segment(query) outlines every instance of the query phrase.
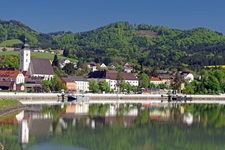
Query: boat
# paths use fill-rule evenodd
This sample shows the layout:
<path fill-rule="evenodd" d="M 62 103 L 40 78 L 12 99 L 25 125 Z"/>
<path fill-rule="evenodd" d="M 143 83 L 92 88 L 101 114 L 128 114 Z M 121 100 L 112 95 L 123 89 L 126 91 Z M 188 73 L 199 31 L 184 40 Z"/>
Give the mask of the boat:
<path fill-rule="evenodd" d="M 72 94 L 68 94 L 67 97 L 67 101 L 70 102 L 74 101 L 79 102 L 89 102 L 89 97 L 84 95 L 78 95 Z"/>
<path fill-rule="evenodd" d="M 70 95 L 67 95 L 67 101 L 69 102 L 77 100 L 77 95 L 72 94 L 68 94 Z"/>

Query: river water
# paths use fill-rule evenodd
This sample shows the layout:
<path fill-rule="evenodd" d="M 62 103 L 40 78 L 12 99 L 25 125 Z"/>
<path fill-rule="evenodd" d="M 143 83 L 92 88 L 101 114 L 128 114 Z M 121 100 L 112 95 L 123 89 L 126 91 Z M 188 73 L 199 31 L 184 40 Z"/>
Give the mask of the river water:
<path fill-rule="evenodd" d="M 15 114 L 10 114 L 6 117 L 0 119 L 0 145 L 6 150 L 20 150 L 24 149 L 29 150 L 225 150 L 225 105 L 211 104 L 162 104 L 158 103 L 134 104 L 129 103 L 123 104 L 97 104 L 75 103 L 74 104 L 56 105 L 30 105 L 24 110 Z"/>

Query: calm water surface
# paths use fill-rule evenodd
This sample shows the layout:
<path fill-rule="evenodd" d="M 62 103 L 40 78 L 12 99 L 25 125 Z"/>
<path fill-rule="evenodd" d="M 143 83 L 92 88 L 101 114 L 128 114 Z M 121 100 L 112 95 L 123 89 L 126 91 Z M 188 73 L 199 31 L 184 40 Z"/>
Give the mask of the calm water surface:
<path fill-rule="evenodd" d="M 62 107 L 59 105 L 50 106 L 44 105 L 29 105 L 27 109 L 17 114 L 10 115 L 6 118 L 0 118 L 0 144 L 7 150 L 20 150 L 24 149 L 29 150 L 225 150 L 225 105 L 203 104 L 128 104 L 80 104 L 69 104 Z"/>

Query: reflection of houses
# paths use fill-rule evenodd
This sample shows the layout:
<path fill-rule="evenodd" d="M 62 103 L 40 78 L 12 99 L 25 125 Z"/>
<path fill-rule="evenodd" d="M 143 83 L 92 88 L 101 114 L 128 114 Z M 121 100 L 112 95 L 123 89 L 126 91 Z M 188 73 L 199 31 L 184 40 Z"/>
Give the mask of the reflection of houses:
<path fill-rule="evenodd" d="M 50 114 L 42 114 L 38 112 L 34 112 L 29 115 L 29 128 L 30 134 L 40 135 L 49 133 L 50 132 L 52 127 L 51 127 L 53 119 L 53 116 Z"/>
<path fill-rule="evenodd" d="M 82 103 L 78 104 L 80 103 L 76 104 L 73 104 L 66 106 L 66 112 L 64 113 L 68 113 L 81 114 L 88 114 L 89 108 L 89 104 Z"/>
<path fill-rule="evenodd" d="M 163 110 L 155 109 L 150 111 L 149 119 L 152 120 L 156 120 L 163 121 L 171 119 L 170 118 L 170 116 L 171 114 L 169 109 Z"/>
<path fill-rule="evenodd" d="M 125 114 L 121 114 L 121 115 L 125 116 L 121 119 L 119 116 L 120 114 L 118 114 L 118 106 L 116 105 L 110 105 L 110 106 L 105 115 L 105 117 L 101 118 L 96 118 L 96 121 L 104 124 L 108 124 L 112 125 L 116 123 L 122 124 L 125 127 L 131 123 L 135 120 L 138 114 L 138 110 L 135 106 L 135 108 L 132 108 L 132 105 L 128 106 L 130 107 L 129 111 L 124 113 Z M 127 105 L 129 105 L 128 103 Z"/>
<path fill-rule="evenodd" d="M 183 119 L 183 123 L 188 124 L 186 125 L 191 125 L 193 122 L 193 113 L 192 115 L 189 111 L 187 114 L 184 114 Z"/>
<path fill-rule="evenodd" d="M 171 117 L 171 113 L 169 109 L 165 109 L 163 105 L 159 103 L 151 103 L 147 104 L 143 104 L 142 107 L 144 109 L 148 109 L 150 110 L 149 117 L 150 120 L 165 121 L 169 120 Z"/>

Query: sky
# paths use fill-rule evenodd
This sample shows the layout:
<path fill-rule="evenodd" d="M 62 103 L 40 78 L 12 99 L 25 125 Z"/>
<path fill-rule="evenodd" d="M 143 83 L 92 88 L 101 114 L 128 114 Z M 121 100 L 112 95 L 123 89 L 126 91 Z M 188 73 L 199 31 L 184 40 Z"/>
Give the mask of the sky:
<path fill-rule="evenodd" d="M 170 28 L 185 30 L 200 27 L 204 27 L 225 34 L 225 0 L 1 0 L 0 19 L 5 21 L 14 20 L 21 21 L 33 29 L 39 32 L 46 33 L 60 31 L 72 31 L 73 33 L 87 31 L 119 21 L 127 21 L 133 24 L 147 24 L 157 26 L 166 26 Z"/>

